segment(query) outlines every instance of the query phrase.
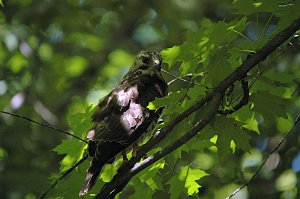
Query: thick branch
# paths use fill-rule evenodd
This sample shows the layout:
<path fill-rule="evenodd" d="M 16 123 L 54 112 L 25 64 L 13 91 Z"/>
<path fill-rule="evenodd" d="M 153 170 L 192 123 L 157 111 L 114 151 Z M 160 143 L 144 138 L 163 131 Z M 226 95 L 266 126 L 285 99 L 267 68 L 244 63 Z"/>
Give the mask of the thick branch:
<path fill-rule="evenodd" d="M 184 144 L 192 138 L 208 124 L 217 112 L 221 102 L 222 96 L 223 94 L 220 92 L 216 92 L 213 96 L 211 103 L 210 108 L 203 119 L 196 124 L 190 131 L 170 145 L 164 148 L 162 151 L 158 152 L 142 161 L 142 162 L 135 164 L 133 168 L 131 168 L 129 172 L 125 173 L 121 172 L 118 173 L 111 182 L 106 185 L 107 188 L 105 188 L 95 197 L 98 199 L 103 199 L 110 198 L 109 195 L 111 190 L 108 188 L 113 187 L 117 187 L 121 186 L 125 183 L 129 181 L 133 176 L 147 167 L 154 163 L 158 160 L 167 155 Z"/>
<path fill-rule="evenodd" d="M 117 188 L 119 193 L 125 185 L 132 177 L 145 168 L 176 149 L 193 137 L 200 130 L 205 127 L 208 122 L 206 120 L 211 119 L 216 112 L 212 111 L 210 113 L 215 113 L 212 115 L 206 116 L 188 133 L 167 147 L 162 151 L 156 153 L 148 158 L 137 164 L 136 163 L 142 157 L 160 141 L 179 123 L 192 113 L 202 107 L 213 98 L 213 101 L 218 101 L 219 96 L 231 85 L 236 81 L 243 79 L 251 69 L 255 67 L 258 63 L 262 61 L 272 52 L 276 49 L 297 31 L 300 27 L 300 18 L 298 18 L 289 26 L 278 34 L 270 41 L 260 49 L 254 55 L 248 56 L 240 66 L 223 80 L 216 88 L 185 111 L 178 116 L 158 132 L 156 132 L 155 136 L 144 145 L 140 149 L 137 153 L 137 156 L 132 158 L 126 165 L 121 168 L 118 174 L 116 174 L 112 181 L 106 184 L 95 198 L 110 198 L 110 194 Z"/>

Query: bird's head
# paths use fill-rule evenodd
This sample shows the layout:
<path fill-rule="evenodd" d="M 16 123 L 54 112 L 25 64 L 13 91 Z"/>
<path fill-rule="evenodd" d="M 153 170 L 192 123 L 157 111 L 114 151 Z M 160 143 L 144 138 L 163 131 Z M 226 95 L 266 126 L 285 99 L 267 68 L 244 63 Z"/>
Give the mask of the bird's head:
<path fill-rule="evenodd" d="M 160 71 L 161 69 L 161 65 L 162 59 L 159 53 L 156 52 L 142 51 L 138 53 L 134 61 L 133 67 L 138 70 L 148 71 L 149 70 L 156 70 Z"/>

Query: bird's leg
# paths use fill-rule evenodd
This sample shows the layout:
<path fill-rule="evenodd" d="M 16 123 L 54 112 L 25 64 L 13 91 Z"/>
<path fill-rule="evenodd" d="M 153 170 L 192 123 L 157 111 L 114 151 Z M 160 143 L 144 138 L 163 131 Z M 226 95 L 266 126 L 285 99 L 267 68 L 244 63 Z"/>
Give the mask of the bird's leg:
<path fill-rule="evenodd" d="M 125 163 L 129 162 L 128 161 L 126 150 L 123 150 L 122 152 L 123 162 Z"/>
<path fill-rule="evenodd" d="M 117 172 L 122 172 L 123 169 L 124 171 L 124 168 L 128 168 L 129 166 L 129 161 L 127 157 L 126 149 L 124 149 L 123 151 L 122 149 L 121 155 L 122 153 L 123 162 L 120 168 L 118 168 Z"/>
<path fill-rule="evenodd" d="M 141 147 L 136 143 L 134 143 L 132 147 L 133 149 L 132 153 L 132 157 L 136 157 L 139 155 L 137 154 L 139 150 Z M 144 155 L 143 158 L 147 158 L 147 155 Z"/>
<path fill-rule="evenodd" d="M 132 147 L 133 152 L 132 150 L 132 156 L 135 157 L 137 156 L 137 153 L 140 148 L 137 143 L 134 143 Z"/>

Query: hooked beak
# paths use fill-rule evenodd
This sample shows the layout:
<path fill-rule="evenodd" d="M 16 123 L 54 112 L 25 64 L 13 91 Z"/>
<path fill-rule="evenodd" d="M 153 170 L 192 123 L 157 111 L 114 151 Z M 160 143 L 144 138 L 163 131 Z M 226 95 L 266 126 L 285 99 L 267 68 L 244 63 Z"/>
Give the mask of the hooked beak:
<path fill-rule="evenodd" d="M 155 60 L 154 61 L 154 65 L 155 63 L 154 68 L 160 71 L 161 69 L 161 61 L 157 59 Z"/>

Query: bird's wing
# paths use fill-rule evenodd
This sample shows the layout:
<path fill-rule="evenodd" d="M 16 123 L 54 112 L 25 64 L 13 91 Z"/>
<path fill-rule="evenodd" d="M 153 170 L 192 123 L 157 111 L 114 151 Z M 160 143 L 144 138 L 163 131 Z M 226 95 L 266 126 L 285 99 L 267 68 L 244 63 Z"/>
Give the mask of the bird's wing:
<path fill-rule="evenodd" d="M 139 83 L 134 84 L 130 84 L 126 82 L 122 82 L 121 84 L 102 100 L 99 102 L 98 107 L 92 117 L 94 125 L 89 137 L 89 140 L 110 142 L 127 143 L 136 135 L 135 131 L 139 126 L 143 126 L 141 129 L 147 128 L 153 119 L 153 116 L 150 116 L 150 111 L 146 107 L 149 101 L 153 101 L 155 96 L 164 96 L 167 90 L 164 82 L 159 79 L 153 78 L 149 78 L 149 76 L 142 76 Z M 133 79 L 129 82 L 135 82 Z"/>
<path fill-rule="evenodd" d="M 131 132 L 135 130 L 144 120 L 147 115 L 147 110 L 140 105 L 136 102 L 138 98 L 138 89 L 136 85 L 128 87 L 120 86 L 115 89 L 108 95 L 104 99 L 99 102 L 98 107 L 92 117 L 94 124 L 92 129 L 88 135 L 88 139 L 90 140 L 99 141 L 97 140 L 112 142 L 123 142 L 127 140 Z"/>

